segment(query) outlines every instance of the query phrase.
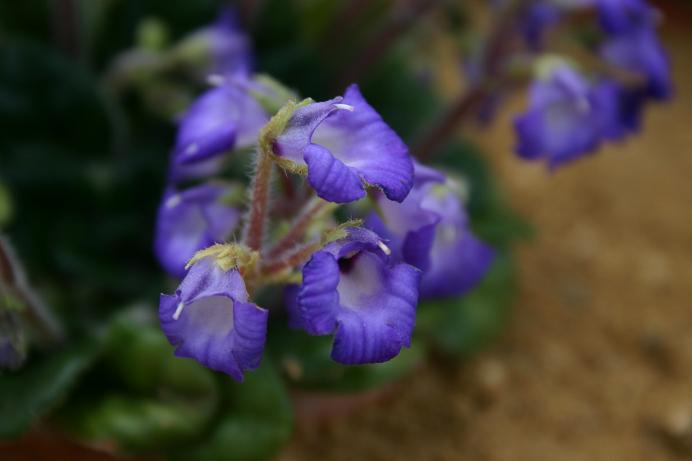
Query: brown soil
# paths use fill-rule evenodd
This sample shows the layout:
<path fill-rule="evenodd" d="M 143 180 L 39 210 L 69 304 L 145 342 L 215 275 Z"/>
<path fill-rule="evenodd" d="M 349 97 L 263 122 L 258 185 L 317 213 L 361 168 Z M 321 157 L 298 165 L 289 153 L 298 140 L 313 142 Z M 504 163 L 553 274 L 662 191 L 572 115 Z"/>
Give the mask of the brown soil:
<path fill-rule="evenodd" d="M 415 374 L 392 401 L 369 406 L 339 422 L 299 431 L 293 444 L 284 453 L 281 460 L 531 460 L 692 460 L 692 123 L 692 61 L 690 32 L 680 28 L 669 31 L 667 40 L 673 53 L 677 86 L 676 99 L 668 105 L 652 108 L 647 114 L 643 134 L 550 175 L 541 167 L 520 162 L 512 154 L 511 114 L 507 114 L 478 140 L 488 151 L 514 206 L 532 221 L 538 231 L 536 238 L 518 249 L 521 285 L 510 327 L 490 350 L 457 372 L 429 368 Z"/>

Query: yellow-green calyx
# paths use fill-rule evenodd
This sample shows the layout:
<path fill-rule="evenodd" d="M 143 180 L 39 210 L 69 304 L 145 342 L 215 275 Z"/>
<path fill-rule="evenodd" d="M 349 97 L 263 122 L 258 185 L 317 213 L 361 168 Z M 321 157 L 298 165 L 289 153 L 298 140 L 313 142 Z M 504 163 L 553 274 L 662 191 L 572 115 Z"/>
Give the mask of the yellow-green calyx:
<path fill-rule="evenodd" d="M 259 140 L 259 147 L 262 152 L 271 155 L 273 160 L 283 169 L 292 173 L 302 175 L 307 175 L 307 167 L 296 163 L 283 157 L 275 155 L 273 151 L 273 145 L 276 138 L 284 132 L 286 126 L 296 110 L 314 102 L 310 97 L 300 102 L 289 100 L 270 120 L 260 131 Z"/>
<path fill-rule="evenodd" d="M 353 219 L 340 224 L 333 228 L 326 230 L 322 235 L 321 241 L 322 245 L 325 245 L 332 242 L 343 239 L 348 237 L 348 228 L 358 227 L 362 226 L 364 220 L 358 219 Z"/>
<path fill-rule="evenodd" d="M 248 274 L 254 271 L 259 259 L 259 253 L 250 249 L 245 245 L 234 243 L 227 243 L 225 244 L 217 244 L 197 252 L 187 264 L 185 269 L 188 269 L 197 262 L 202 259 L 208 257 L 214 258 L 216 263 L 222 270 L 227 271 L 232 269 L 236 269 L 243 275 Z"/>

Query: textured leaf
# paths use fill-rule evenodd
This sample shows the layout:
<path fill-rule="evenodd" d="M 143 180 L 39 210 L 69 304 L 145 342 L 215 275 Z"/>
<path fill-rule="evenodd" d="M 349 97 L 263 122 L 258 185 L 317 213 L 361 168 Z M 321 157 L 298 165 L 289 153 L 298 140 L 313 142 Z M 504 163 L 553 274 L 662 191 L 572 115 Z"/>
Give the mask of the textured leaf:
<path fill-rule="evenodd" d="M 198 447 L 191 450 L 174 454 L 176 459 L 188 461 L 215 461 L 221 459 L 232 461 L 256 461 L 270 459 L 290 437 L 292 430 L 293 418 L 290 400 L 283 383 L 270 360 L 265 357 L 262 366 L 255 372 L 246 374 L 244 383 L 235 383 L 226 376 L 220 376 L 221 385 L 225 396 L 223 410 L 216 425 Z"/>
<path fill-rule="evenodd" d="M 127 451 L 154 451 L 163 447 L 177 446 L 196 440 L 213 417 L 218 403 L 218 392 L 213 373 L 193 361 L 178 358 L 173 355 L 173 347 L 169 344 L 160 330 L 143 311 L 136 309 L 125 313 L 114 321 L 104 346 L 104 356 L 81 387 L 80 397 L 62 410 L 61 419 L 70 431 L 82 438 L 96 442 L 113 443 Z"/>
<path fill-rule="evenodd" d="M 309 336 L 306 332 L 292 330 L 276 325 L 270 338 L 272 350 L 276 359 L 294 386 L 310 389 L 328 390 L 338 392 L 357 392 L 373 388 L 399 379 L 420 363 L 423 355 L 421 344 L 414 343 L 410 349 L 405 349 L 395 358 L 385 363 L 356 366 L 344 366 L 333 361 L 330 356 L 333 338 L 329 336 L 319 337 Z"/>
<path fill-rule="evenodd" d="M 98 350 L 93 343 L 86 343 L 44 357 L 31 363 L 19 372 L 0 375 L 0 438 L 16 437 L 26 430 L 33 421 L 45 415 L 62 400 L 81 374 L 91 364 Z"/>

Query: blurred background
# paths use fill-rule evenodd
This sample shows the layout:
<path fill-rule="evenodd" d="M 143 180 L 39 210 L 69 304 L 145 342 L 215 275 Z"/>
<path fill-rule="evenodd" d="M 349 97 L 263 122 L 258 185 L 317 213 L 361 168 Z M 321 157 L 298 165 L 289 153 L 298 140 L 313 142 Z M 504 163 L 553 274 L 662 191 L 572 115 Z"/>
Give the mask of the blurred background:
<path fill-rule="evenodd" d="M 692 6 L 688 1 L 652 1 L 665 14 L 660 33 L 673 62 L 674 99 L 647 110 L 642 133 L 553 173 L 515 157 L 512 119 L 526 104 L 523 95 L 509 97 L 492 124 L 460 126 L 464 139 L 483 153 L 508 205 L 531 224 L 533 236 L 516 247 L 517 289 L 508 323 L 495 341 L 457 368 L 428 362 L 382 392 L 370 391 L 353 400 L 324 401 L 299 392 L 292 395 L 295 420 L 290 440 L 277 456 L 281 461 L 296 460 L 651 460 L 692 459 L 692 218 L 688 209 L 692 199 L 692 53 Z M 170 116 L 186 104 L 192 91 L 174 79 L 117 95 L 102 91 L 115 56 L 133 47 L 135 40 L 155 42 L 162 39 L 156 22 L 141 22 L 156 17 L 164 23 L 170 41 L 212 21 L 221 2 L 181 0 L 134 2 L 115 0 L 72 1 L 0 0 L 0 220 L 46 303 L 56 307 L 72 332 L 93 328 L 99 318 L 134 303 L 155 300 L 168 282 L 152 256 L 151 237 L 174 131 Z M 436 111 L 425 92 L 413 94 L 403 79 L 435 86 L 435 105 L 452 99 L 464 88 L 453 30 L 465 24 L 456 9 L 429 2 L 386 2 L 369 27 L 345 16 L 333 23 L 316 20 L 330 11 L 349 11 L 342 1 L 311 9 L 312 20 L 291 17 L 278 1 L 268 13 L 255 1 L 233 3 L 255 43 L 257 67 L 316 99 L 333 96 L 349 80 L 361 81 L 370 100 L 407 140 L 414 139 L 422 121 Z M 42 425 L 18 440 L 0 443 L 0 460 L 57 459 L 120 459 L 105 446 L 85 447 Z M 402 27 L 413 30 L 398 44 L 357 55 L 349 45 L 386 41 Z M 408 56 L 406 72 L 398 72 L 400 55 Z M 468 9 L 484 8 L 484 2 L 468 2 Z M 0 406 L 0 419 L 8 418 L 7 408 Z"/>

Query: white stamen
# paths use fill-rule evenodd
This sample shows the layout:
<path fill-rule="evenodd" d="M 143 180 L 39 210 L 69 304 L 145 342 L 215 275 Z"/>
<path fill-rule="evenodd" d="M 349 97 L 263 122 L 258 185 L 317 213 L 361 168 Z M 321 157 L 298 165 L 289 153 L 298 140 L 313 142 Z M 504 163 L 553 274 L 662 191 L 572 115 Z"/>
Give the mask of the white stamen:
<path fill-rule="evenodd" d="M 335 106 L 334 107 L 341 110 L 346 110 L 352 112 L 354 111 L 354 107 L 350 105 L 346 104 L 338 103 L 333 105 Z"/>
<path fill-rule="evenodd" d="M 173 208 L 180 204 L 182 199 L 181 198 L 180 194 L 175 194 L 168 199 L 165 204 L 166 208 Z"/>
<path fill-rule="evenodd" d="M 218 74 L 211 74 L 207 76 L 207 83 L 212 86 L 220 86 L 224 84 L 226 80 L 227 79 L 223 76 Z"/>
<path fill-rule="evenodd" d="M 180 302 L 177 307 L 176 310 L 172 316 L 173 320 L 178 320 L 181 314 L 184 307 L 184 303 L 182 302 Z"/>
<path fill-rule="evenodd" d="M 185 155 L 189 156 L 193 155 L 198 152 L 199 148 L 199 146 L 197 143 L 193 143 L 188 146 L 185 151 Z"/>
<path fill-rule="evenodd" d="M 389 256 L 391 254 L 391 250 L 384 242 L 380 241 L 379 241 L 377 245 L 385 254 Z"/>

